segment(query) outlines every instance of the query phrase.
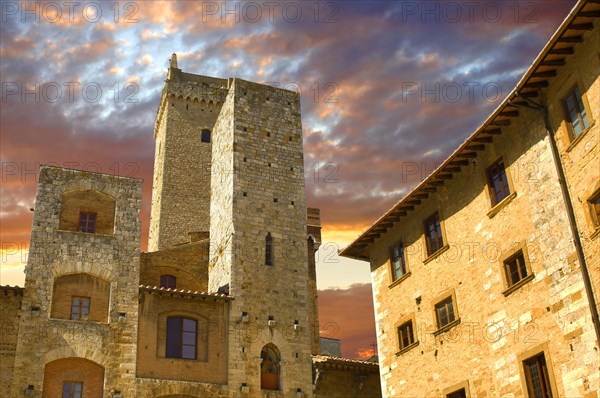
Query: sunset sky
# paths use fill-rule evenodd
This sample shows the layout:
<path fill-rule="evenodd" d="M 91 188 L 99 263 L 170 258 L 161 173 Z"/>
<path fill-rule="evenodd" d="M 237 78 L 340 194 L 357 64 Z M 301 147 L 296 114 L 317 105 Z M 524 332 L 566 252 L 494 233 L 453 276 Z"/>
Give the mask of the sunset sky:
<path fill-rule="evenodd" d="M 515 85 L 576 1 L 508 1 L 469 2 L 427 1 L 342 1 L 202 2 L 198 1 L 22 2 L 2 1 L 0 28 L 0 79 L 2 83 L 0 110 L 0 158 L 2 165 L 0 224 L 1 259 L 0 284 L 24 285 L 23 267 L 26 259 L 39 164 L 45 164 L 143 178 L 142 251 L 147 248 L 154 149 L 153 124 L 171 53 L 178 53 L 179 67 L 187 72 L 223 78 L 236 77 L 296 90 L 301 92 L 307 204 L 321 209 L 323 241 L 318 260 L 321 324 L 332 326 L 323 334 L 343 340 L 344 355 L 357 358 L 370 357 L 375 336 L 368 263 L 339 258 L 336 251 L 347 245 L 383 213 L 428 175 L 482 122 Z"/>

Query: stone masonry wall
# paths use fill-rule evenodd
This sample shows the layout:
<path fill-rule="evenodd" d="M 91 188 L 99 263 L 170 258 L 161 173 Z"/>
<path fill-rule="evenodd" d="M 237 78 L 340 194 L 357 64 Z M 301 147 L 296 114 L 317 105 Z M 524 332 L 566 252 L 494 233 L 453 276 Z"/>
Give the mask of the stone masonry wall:
<path fill-rule="evenodd" d="M 135 396 L 135 366 L 137 335 L 140 229 L 139 212 L 141 208 L 141 180 L 43 166 L 40 171 L 31 236 L 29 253 L 14 370 L 11 397 L 21 397 L 24 386 L 33 385 L 36 397 L 40 396 L 44 379 L 44 366 L 52 361 L 64 358 L 85 358 L 105 368 L 104 396 L 108 398 L 116 388 L 126 396 Z M 54 282 L 58 277 L 72 274 L 88 274 L 110 283 L 110 299 L 108 323 L 54 319 L 50 317 Z M 113 197 L 116 201 L 115 235 L 102 235 L 58 230 L 62 193 L 71 190 L 95 190 Z"/>
<path fill-rule="evenodd" d="M 229 388 L 232 397 L 238 396 L 242 383 L 247 383 L 250 390 L 249 397 L 262 397 L 260 386 L 260 352 L 264 345 L 271 343 L 277 347 L 282 357 L 280 391 L 270 393 L 276 397 L 295 397 L 299 388 L 305 397 L 312 397 L 312 380 L 310 311 L 307 280 L 308 270 L 306 242 L 306 210 L 304 189 L 303 160 L 299 99 L 297 93 L 235 79 L 230 84 L 229 92 L 215 128 L 216 136 L 213 145 L 213 188 L 211 207 L 211 260 L 209 271 L 209 286 L 213 289 L 229 284 L 230 294 L 236 298 L 232 303 L 230 326 Z M 274 252 L 272 267 L 265 264 L 265 240 L 268 232 L 272 235 Z M 241 312 L 248 312 L 249 322 L 239 322 Z M 270 316 L 275 322 L 270 328 L 267 324 Z M 300 327 L 293 328 L 296 321 Z M 215 172 L 215 165 L 221 172 Z"/>
<path fill-rule="evenodd" d="M 523 109 L 520 114 L 470 165 L 398 223 L 373 246 L 370 254 L 383 396 L 439 396 L 447 387 L 468 381 L 471 397 L 524 396 L 521 360 L 544 349 L 550 373 L 555 380 L 555 394 L 562 396 L 589 396 L 600 387 L 597 369 L 597 345 L 578 264 L 573 258 L 575 252 L 542 118 L 536 111 Z M 485 169 L 501 155 L 504 159 L 514 195 L 492 211 L 486 183 Z M 518 247 L 525 249 L 534 278 L 508 295 L 501 259 Z M 440 214 L 448 248 L 436 257 L 426 261 L 423 221 L 437 210 Z M 433 333 L 437 328 L 433 309 L 436 302 L 454 293 L 456 315 L 461 322 L 446 332 Z M 409 275 L 399 283 L 392 283 L 389 247 L 400 240 L 405 244 Z M 418 346 L 400 353 L 396 327 L 412 317 Z"/>
<path fill-rule="evenodd" d="M 600 46 L 600 27 L 597 20 L 595 30 L 585 33 L 584 42 L 577 45 L 575 54 L 567 58 L 566 65 L 561 68 L 561 72 L 551 83 L 546 91 L 545 96 L 561 157 L 574 209 L 587 263 L 592 279 L 596 303 L 600 312 L 600 229 L 594 226 L 590 213 L 588 202 L 592 195 L 600 190 L 600 100 L 600 63 L 597 50 Z M 575 85 L 579 87 L 590 124 L 590 128 L 574 140 L 569 133 L 562 100 Z"/>
<path fill-rule="evenodd" d="M 201 142 L 201 131 L 205 129 L 210 130 L 214 141 L 214 126 L 227 90 L 221 87 L 225 81 L 218 79 L 210 79 L 181 72 L 177 69 L 171 68 L 169 74 L 170 78 L 166 82 L 158 112 L 155 128 L 156 149 L 149 250 L 153 251 L 189 241 L 188 233 L 192 231 L 209 231 L 211 153 L 212 143 Z"/>

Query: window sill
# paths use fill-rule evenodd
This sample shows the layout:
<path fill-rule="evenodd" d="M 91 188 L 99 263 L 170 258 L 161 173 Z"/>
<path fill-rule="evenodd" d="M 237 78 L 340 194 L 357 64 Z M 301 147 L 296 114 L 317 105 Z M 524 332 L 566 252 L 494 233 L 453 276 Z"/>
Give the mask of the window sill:
<path fill-rule="evenodd" d="M 390 289 L 398 285 L 406 279 L 411 275 L 411 272 L 409 271 L 407 272 L 399 278 L 389 285 L 389 289 Z"/>
<path fill-rule="evenodd" d="M 411 350 L 419 345 L 419 341 L 417 341 L 413 343 L 402 349 L 395 354 L 397 357 Z"/>
<path fill-rule="evenodd" d="M 567 153 L 571 151 L 583 138 L 592 128 L 595 124 L 595 119 L 591 124 L 578 135 L 574 138 L 566 149 Z"/>
<path fill-rule="evenodd" d="M 84 236 L 97 237 L 106 237 L 113 238 L 116 236 L 113 234 L 106 234 L 96 233 L 92 233 L 77 231 L 67 230 L 57 229 L 58 232 L 61 232 L 75 234 Z"/>
<path fill-rule="evenodd" d="M 491 219 L 513 200 L 517 195 L 517 193 L 513 192 L 493 207 L 487 212 L 487 216 Z"/>
<path fill-rule="evenodd" d="M 444 326 L 433 332 L 433 335 L 436 336 L 446 332 L 461 323 L 461 319 L 460 317 L 455 320 Z"/>
<path fill-rule="evenodd" d="M 435 252 L 430 255 L 425 259 L 423 261 L 424 264 L 426 264 L 430 262 L 438 257 L 449 249 L 449 245 L 447 243 L 446 245 L 439 249 Z"/>
<path fill-rule="evenodd" d="M 520 280 L 520 281 L 509 287 L 509 288 L 502 292 L 502 294 L 506 297 L 511 294 L 530 281 L 534 279 L 535 275 L 535 274 L 531 273 L 524 278 Z"/>

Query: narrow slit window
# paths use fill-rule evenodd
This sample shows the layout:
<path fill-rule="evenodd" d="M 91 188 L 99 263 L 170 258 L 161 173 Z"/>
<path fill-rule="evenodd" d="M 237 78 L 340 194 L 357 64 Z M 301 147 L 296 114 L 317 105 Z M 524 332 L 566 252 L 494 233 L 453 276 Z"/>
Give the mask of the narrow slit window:
<path fill-rule="evenodd" d="M 273 265 L 273 241 L 272 237 L 270 233 L 268 233 L 265 239 L 265 264 L 271 266 Z"/>

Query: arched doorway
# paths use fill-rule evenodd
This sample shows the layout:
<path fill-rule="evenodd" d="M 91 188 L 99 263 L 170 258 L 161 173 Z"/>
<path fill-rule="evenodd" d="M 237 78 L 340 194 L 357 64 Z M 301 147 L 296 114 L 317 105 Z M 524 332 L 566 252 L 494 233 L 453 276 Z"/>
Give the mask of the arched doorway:
<path fill-rule="evenodd" d="M 271 344 L 268 344 L 263 347 L 261 351 L 261 389 L 270 390 L 280 390 L 280 354 L 278 348 Z"/>

